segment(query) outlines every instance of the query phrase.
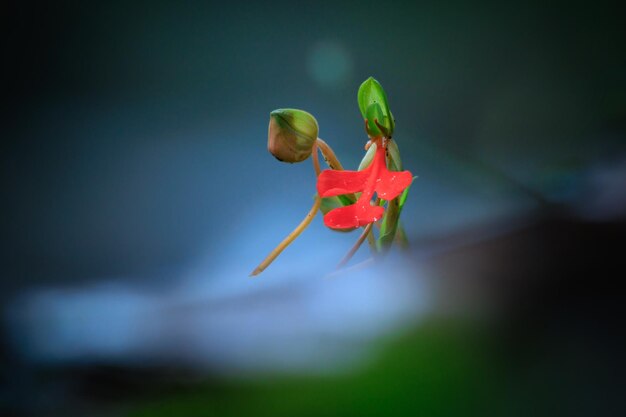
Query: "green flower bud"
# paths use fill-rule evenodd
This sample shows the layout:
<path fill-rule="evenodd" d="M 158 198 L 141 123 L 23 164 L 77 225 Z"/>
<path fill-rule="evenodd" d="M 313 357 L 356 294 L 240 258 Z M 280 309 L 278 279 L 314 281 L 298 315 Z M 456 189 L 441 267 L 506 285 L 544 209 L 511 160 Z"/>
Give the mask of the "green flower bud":
<path fill-rule="evenodd" d="M 381 137 L 379 136 L 391 137 L 395 127 L 395 123 L 387 102 L 387 98 L 384 90 L 379 82 L 370 76 L 367 80 L 362 83 L 358 91 L 358 96 L 357 96 L 359 108 L 364 119 L 367 120 L 366 131 L 370 137 Z"/>
<path fill-rule="evenodd" d="M 268 134 L 268 149 L 270 153 L 280 161 L 292 163 L 300 162 L 306 159 L 311 155 L 313 146 L 318 136 L 318 125 L 316 119 L 309 113 L 303 110 L 291 109 L 278 109 L 270 112 L 270 120 Z"/>

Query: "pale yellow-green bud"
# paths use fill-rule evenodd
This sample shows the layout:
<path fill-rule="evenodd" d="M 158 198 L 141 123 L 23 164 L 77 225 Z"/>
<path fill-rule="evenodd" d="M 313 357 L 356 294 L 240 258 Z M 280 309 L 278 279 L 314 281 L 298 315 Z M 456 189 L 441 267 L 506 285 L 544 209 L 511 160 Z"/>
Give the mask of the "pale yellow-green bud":
<path fill-rule="evenodd" d="M 376 152 L 377 147 L 376 143 L 372 143 L 368 149 L 365 155 L 359 165 L 358 170 L 361 171 L 367 168 L 371 163 L 373 159 Z"/>
<path fill-rule="evenodd" d="M 270 120 L 268 134 L 268 151 L 280 161 L 293 163 L 302 161 L 306 159 L 311 155 L 313 146 L 318 136 L 319 129 L 316 119 L 309 113 L 305 111 L 296 109 L 278 109 L 270 112 Z"/>

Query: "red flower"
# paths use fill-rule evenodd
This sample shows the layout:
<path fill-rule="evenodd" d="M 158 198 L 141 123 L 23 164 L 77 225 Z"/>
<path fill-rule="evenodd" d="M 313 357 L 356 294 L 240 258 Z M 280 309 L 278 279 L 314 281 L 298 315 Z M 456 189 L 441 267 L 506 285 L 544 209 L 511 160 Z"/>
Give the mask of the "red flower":
<path fill-rule="evenodd" d="M 397 172 L 388 170 L 386 165 L 385 156 L 386 152 L 379 139 L 373 161 L 367 168 L 361 171 L 351 171 L 325 170 L 318 176 L 317 189 L 320 197 L 328 197 L 353 193 L 362 192 L 356 203 L 351 205 L 333 209 L 324 216 L 324 222 L 327 227 L 338 229 L 352 228 L 363 226 L 378 220 L 383 216 L 384 208 L 370 203 L 375 192 L 380 199 L 391 200 L 400 195 L 405 188 L 409 186 L 412 180 L 412 174 L 408 171 Z"/>

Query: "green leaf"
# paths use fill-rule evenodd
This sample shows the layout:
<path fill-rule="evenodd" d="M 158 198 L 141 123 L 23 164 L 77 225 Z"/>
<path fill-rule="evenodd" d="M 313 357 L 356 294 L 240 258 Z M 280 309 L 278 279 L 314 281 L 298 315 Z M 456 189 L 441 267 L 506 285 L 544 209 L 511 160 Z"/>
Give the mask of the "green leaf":
<path fill-rule="evenodd" d="M 389 108 L 387 98 L 384 90 L 379 82 L 370 76 L 369 78 L 362 83 L 358 91 L 357 97 L 359 108 L 364 119 L 368 121 L 366 129 L 369 137 L 378 137 L 382 136 L 391 137 L 396 126 Z M 376 125 L 375 120 L 377 120 L 379 124 L 383 129 Z"/>

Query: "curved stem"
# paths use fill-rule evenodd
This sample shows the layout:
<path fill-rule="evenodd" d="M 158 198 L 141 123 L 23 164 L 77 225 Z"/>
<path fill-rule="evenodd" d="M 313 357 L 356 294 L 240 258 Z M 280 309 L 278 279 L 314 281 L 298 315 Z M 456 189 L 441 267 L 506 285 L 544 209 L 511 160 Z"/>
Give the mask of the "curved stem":
<path fill-rule="evenodd" d="M 314 203 L 309 212 L 300 224 L 265 258 L 249 276 L 255 276 L 259 274 L 263 271 L 279 256 L 281 252 L 301 234 L 311 222 L 319 210 L 321 203 L 321 198 L 316 194 Z M 312 157 L 314 169 L 317 177 L 321 173 L 321 169 L 317 152 L 318 152 L 318 148 L 315 142 L 312 149 Z"/>
<path fill-rule="evenodd" d="M 337 265 L 336 269 L 340 269 L 342 267 L 347 264 L 357 251 L 370 233 L 372 228 L 373 223 L 369 223 L 364 229 L 361 235 L 357 241 L 351 249 Z"/>
<path fill-rule="evenodd" d="M 317 138 L 316 143 L 319 147 L 326 162 L 330 169 L 337 170 L 344 170 L 342 165 L 336 156 L 332 149 L 325 141 L 320 138 Z"/>
<path fill-rule="evenodd" d="M 312 149 L 312 157 L 314 168 L 317 177 L 318 176 L 319 176 L 321 172 L 321 169 L 319 161 L 318 150 L 318 146 L 316 142 L 314 142 Z"/>
<path fill-rule="evenodd" d="M 319 210 L 321 202 L 320 196 L 316 195 L 315 198 L 314 203 L 309 212 L 299 225 L 258 265 L 249 276 L 255 276 L 259 274 L 263 271 L 279 256 L 281 252 L 301 234 L 311 222 Z"/>
<path fill-rule="evenodd" d="M 370 266 L 376 261 L 376 257 L 371 257 L 352 266 L 339 270 L 335 270 L 329 274 L 326 275 L 325 278 L 334 278 L 338 275 L 343 273 L 343 274 L 363 269 Z"/>
<path fill-rule="evenodd" d="M 339 263 L 336 268 L 337 270 L 347 264 L 357 251 L 363 243 L 366 237 L 374 255 L 378 254 L 377 253 L 376 241 L 372 232 L 372 229 L 375 222 L 372 222 L 365 226 L 363 231 L 359 238 L 348 253 L 344 257 Z M 381 199 L 377 197 L 375 205 L 381 204 Z"/>

